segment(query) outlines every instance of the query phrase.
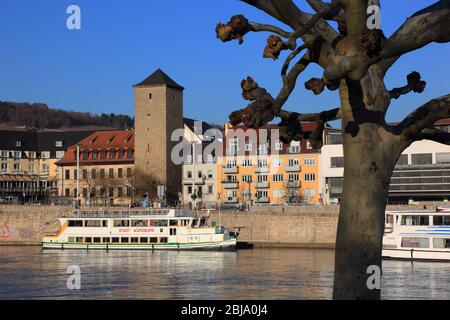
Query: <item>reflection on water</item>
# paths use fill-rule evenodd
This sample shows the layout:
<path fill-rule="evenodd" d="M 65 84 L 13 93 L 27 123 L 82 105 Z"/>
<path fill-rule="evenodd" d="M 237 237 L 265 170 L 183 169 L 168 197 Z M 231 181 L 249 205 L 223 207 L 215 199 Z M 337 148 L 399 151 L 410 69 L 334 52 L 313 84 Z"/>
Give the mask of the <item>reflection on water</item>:
<path fill-rule="evenodd" d="M 236 252 L 176 252 L 124 251 L 44 251 L 36 247 L 0 247 L 0 298 L 51 299 L 172 299 L 330 299 L 332 293 L 334 252 L 330 250 L 298 249 L 266 249 L 244 250 Z M 383 298 L 388 299 L 420 298 L 429 299 L 450 299 L 450 290 L 447 281 L 450 264 L 442 263 L 416 263 L 392 261 L 385 261 L 383 267 Z M 79 265 L 82 273 L 81 282 L 82 290 L 68 290 L 65 284 L 69 275 L 65 272 L 70 265 Z"/>

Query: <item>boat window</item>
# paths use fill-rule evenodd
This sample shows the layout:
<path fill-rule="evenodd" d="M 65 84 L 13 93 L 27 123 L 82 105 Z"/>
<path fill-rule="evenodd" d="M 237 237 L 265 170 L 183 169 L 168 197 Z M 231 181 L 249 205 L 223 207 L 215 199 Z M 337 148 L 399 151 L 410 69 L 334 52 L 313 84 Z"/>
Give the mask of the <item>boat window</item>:
<path fill-rule="evenodd" d="M 92 238 L 90 237 L 86 237 L 85 240 L 86 243 L 92 243 Z"/>
<path fill-rule="evenodd" d="M 114 220 L 114 227 L 129 227 L 129 220 Z"/>
<path fill-rule="evenodd" d="M 76 237 L 76 242 L 78 243 L 82 243 L 83 241 L 83 237 Z"/>
<path fill-rule="evenodd" d="M 207 224 L 207 218 L 201 218 L 200 221 L 200 227 L 208 225 Z"/>
<path fill-rule="evenodd" d="M 136 237 L 132 237 L 131 239 L 131 243 L 138 243 L 138 238 Z"/>
<path fill-rule="evenodd" d="M 160 239 L 160 243 L 167 243 L 168 242 L 168 238 L 166 237 L 161 237 Z"/>
<path fill-rule="evenodd" d="M 176 235 L 176 230 L 178 229 L 174 228 L 170 228 L 170 235 Z"/>
<path fill-rule="evenodd" d="M 99 237 L 94 237 L 93 240 L 94 243 L 101 243 L 101 238 Z"/>
<path fill-rule="evenodd" d="M 170 224 L 170 226 L 177 226 L 178 224 L 178 220 L 169 220 Z"/>
<path fill-rule="evenodd" d="M 148 225 L 148 220 L 131 220 L 131 225 L 134 227 L 147 227 Z"/>
<path fill-rule="evenodd" d="M 81 220 L 69 220 L 68 223 L 68 227 L 82 227 L 83 225 L 83 221 Z"/>
<path fill-rule="evenodd" d="M 112 243 L 119 243 L 119 237 L 113 237 L 112 239 Z"/>
<path fill-rule="evenodd" d="M 419 225 L 422 226 L 429 225 L 429 216 L 417 215 L 403 215 L 401 219 L 401 225 L 410 226 L 415 226 Z"/>
<path fill-rule="evenodd" d="M 394 222 L 394 216 L 389 214 L 389 215 L 386 216 L 386 224 L 393 224 Z"/>
<path fill-rule="evenodd" d="M 430 247 L 430 243 L 429 238 L 408 237 L 407 237 L 403 237 L 402 239 L 401 246 L 407 248 L 428 248 Z"/>
<path fill-rule="evenodd" d="M 148 238 L 146 237 L 141 237 L 140 239 L 140 243 L 148 243 Z"/>
<path fill-rule="evenodd" d="M 104 237 L 102 242 L 105 243 L 109 243 L 110 242 L 110 238 L 108 237 Z"/>
<path fill-rule="evenodd" d="M 150 243 L 157 243 L 157 238 L 155 237 L 151 237 L 150 239 Z"/>
<path fill-rule="evenodd" d="M 100 227 L 101 225 L 101 220 L 85 220 L 84 222 L 84 226 L 87 227 Z"/>
<path fill-rule="evenodd" d="M 127 237 L 122 237 L 121 239 L 121 243 L 129 243 L 129 238 Z"/>
<path fill-rule="evenodd" d="M 433 216 L 433 225 L 450 225 L 450 216 L 446 215 L 448 216 Z"/>
<path fill-rule="evenodd" d="M 159 227 L 168 226 L 168 221 L 166 220 L 150 220 L 150 226 L 154 226 Z"/>
<path fill-rule="evenodd" d="M 193 219 L 192 223 L 192 227 L 196 227 L 197 223 L 198 223 L 198 219 Z"/>
<path fill-rule="evenodd" d="M 102 227 L 108 227 L 108 220 L 103 220 L 102 223 Z"/>
<path fill-rule="evenodd" d="M 73 237 L 68 237 L 68 242 L 72 243 L 75 242 L 75 238 Z"/>
<path fill-rule="evenodd" d="M 186 219 L 182 220 L 182 225 L 185 226 L 189 226 L 190 224 L 190 220 Z"/>
<path fill-rule="evenodd" d="M 433 248 L 450 248 L 450 239 L 442 238 L 434 238 L 433 241 Z"/>

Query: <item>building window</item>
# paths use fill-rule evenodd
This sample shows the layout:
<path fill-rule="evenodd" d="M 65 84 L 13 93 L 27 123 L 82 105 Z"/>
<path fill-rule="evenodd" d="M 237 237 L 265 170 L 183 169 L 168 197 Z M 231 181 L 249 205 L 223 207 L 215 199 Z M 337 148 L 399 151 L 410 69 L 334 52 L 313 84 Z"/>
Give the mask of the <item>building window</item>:
<path fill-rule="evenodd" d="M 91 177 L 92 179 L 96 179 L 96 169 L 92 169 L 91 172 Z"/>
<path fill-rule="evenodd" d="M 42 151 L 41 154 L 41 159 L 50 159 L 50 151 Z"/>
<path fill-rule="evenodd" d="M 213 179 L 213 171 L 212 170 L 208 170 L 207 175 L 208 179 Z"/>
<path fill-rule="evenodd" d="M 123 176 L 123 169 L 122 168 L 118 168 L 118 178 L 122 178 Z"/>
<path fill-rule="evenodd" d="M 308 139 L 306 143 L 306 147 L 308 150 L 312 149 L 312 148 L 311 144 L 309 140 Z"/>
<path fill-rule="evenodd" d="M 1 172 L 3 173 L 7 173 L 8 171 L 8 164 L 6 163 L 1 163 Z"/>
<path fill-rule="evenodd" d="M 64 156 L 65 155 L 65 151 L 56 151 L 56 158 L 58 159 L 62 159 Z"/>
<path fill-rule="evenodd" d="M 242 166 L 245 167 L 252 167 L 252 160 L 250 159 L 244 159 L 242 162 Z"/>
<path fill-rule="evenodd" d="M 187 188 L 187 192 L 188 194 L 192 194 L 192 186 L 188 186 Z"/>
<path fill-rule="evenodd" d="M 257 163 L 257 167 L 266 167 L 268 166 L 267 161 L 267 159 L 258 159 Z"/>
<path fill-rule="evenodd" d="M 127 157 L 128 159 L 132 159 L 133 157 L 133 151 L 132 150 L 128 150 L 127 153 Z"/>
<path fill-rule="evenodd" d="M 274 157 L 272 160 L 272 166 L 275 167 L 280 167 L 282 164 L 282 159 L 278 157 Z"/>
<path fill-rule="evenodd" d="M 258 175 L 257 178 L 257 182 L 260 183 L 264 183 L 268 181 L 268 176 L 266 175 Z"/>
<path fill-rule="evenodd" d="M 21 159 L 21 153 L 23 152 L 19 151 L 14 151 L 13 157 L 14 155 L 14 160 L 18 160 Z"/>
<path fill-rule="evenodd" d="M 127 168 L 127 176 L 129 179 L 132 175 L 132 172 L 131 168 Z"/>
<path fill-rule="evenodd" d="M 187 171 L 187 177 L 188 179 L 192 179 L 192 171 Z"/>
<path fill-rule="evenodd" d="M 93 153 L 92 151 L 92 158 L 93 160 L 97 160 L 98 156 L 98 153 L 94 151 Z"/>
<path fill-rule="evenodd" d="M 304 197 L 307 198 L 314 198 L 316 195 L 316 190 L 314 189 L 305 189 L 304 192 Z"/>
<path fill-rule="evenodd" d="M 16 141 L 15 147 L 16 146 L 17 147 L 21 147 L 22 146 L 22 142 L 20 141 Z"/>
<path fill-rule="evenodd" d="M 123 159 L 124 151 L 123 150 L 119 150 L 118 153 L 118 159 Z"/>
<path fill-rule="evenodd" d="M 421 165 L 432 164 L 432 154 L 430 153 L 424 153 L 422 154 L 412 154 L 411 156 L 412 164 L 415 165 Z"/>
<path fill-rule="evenodd" d="M 441 164 L 446 164 L 450 163 L 450 153 L 436 153 L 436 163 Z"/>
<path fill-rule="evenodd" d="M 68 180 L 70 179 L 70 170 L 65 170 L 65 179 Z"/>
<path fill-rule="evenodd" d="M 331 157 L 330 160 L 331 163 L 330 164 L 331 168 L 343 168 L 344 166 L 344 157 Z"/>
<path fill-rule="evenodd" d="M 242 181 L 246 183 L 251 183 L 252 181 L 252 175 L 242 175 Z"/>
<path fill-rule="evenodd" d="M 82 178 L 84 179 L 88 179 L 87 169 L 83 169 L 82 172 Z"/>
<path fill-rule="evenodd" d="M 100 178 L 103 179 L 105 178 L 105 169 L 100 169 Z"/>
<path fill-rule="evenodd" d="M 87 198 L 88 194 L 88 189 L 87 188 L 83 188 L 82 192 L 83 196 L 83 198 Z"/>
<path fill-rule="evenodd" d="M 20 171 L 20 163 L 14 163 L 14 168 L 13 166 L 14 172 L 15 173 L 19 173 Z"/>
<path fill-rule="evenodd" d="M 299 165 L 299 161 L 300 160 L 291 158 L 289 159 L 288 160 L 288 166 L 291 167 L 297 166 Z"/>
<path fill-rule="evenodd" d="M 70 190 L 71 189 L 67 188 L 65 190 L 65 195 L 66 197 L 70 197 Z"/>
<path fill-rule="evenodd" d="M 315 174 L 313 173 L 306 173 L 304 176 L 304 180 L 307 182 L 314 182 L 315 180 Z"/>
<path fill-rule="evenodd" d="M 61 140 L 57 141 L 56 140 L 55 145 L 57 147 L 62 147 L 63 145 L 63 141 L 59 141 Z"/>
<path fill-rule="evenodd" d="M 89 158 L 89 154 L 86 150 L 84 153 L 83 151 L 83 160 L 88 160 Z"/>
<path fill-rule="evenodd" d="M 150 101 L 152 98 L 152 93 L 150 93 L 148 95 Z"/>
<path fill-rule="evenodd" d="M 304 159 L 304 165 L 307 166 L 314 166 L 315 164 L 315 159 L 313 158 L 308 158 Z"/>
<path fill-rule="evenodd" d="M 268 149 L 267 144 L 260 144 L 258 147 L 258 154 L 261 155 L 266 155 L 268 153 Z"/>
<path fill-rule="evenodd" d="M 281 142 L 276 142 L 275 146 L 275 150 L 280 151 L 283 149 L 283 143 Z"/>
<path fill-rule="evenodd" d="M 78 177 L 78 173 L 76 169 L 72 172 L 74 172 L 74 176 L 73 174 L 75 181 Z"/>
<path fill-rule="evenodd" d="M 114 170 L 115 169 L 111 168 L 109 170 L 109 178 L 112 178 L 110 179 L 114 178 Z"/>
<path fill-rule="evenodd" d="M 8 156 L 9 152 L 7 151 L 2 150 L 1 153 L 1 160 L 7 160 L 9 155 Z"/>
<path fill-rule="evenodd" d="M 106 159 L 106 156 L 107 152 L 105 151 L 101 151 L 101 159 L 104 160 Z"/>
<path fill-rule="evenodd" d="M 132 188 L 130 187 L 125 188 L 127 189 L 127 197 L 131 197 L 132 195 Z"/>
<path fill-rule="evenodd" d="M 273 182 L 282 182 L 283 180 L 283 175 L 281 174 L 274 174 L 272 178 Z"/>
<path fill-rule="evenodd" d="M 280 198 L 284 197 L 284 190 L 280 189 L 274 189 L 272 192 L 273 199 L 274 198 Z"/>
<path fill-rule="evenodd" d="M 291 182 L 298 182 L 299 180 L 299 174 L 289 174 L 288 177 L 288 181 Z"/>
<path fill-rule="evenodd" d="M 123 191 L 122 187 L 118 187 L 118 197 L 122 197 L 123 195 Z"/>
<path fill-rule="evenodd" d="M 36 159 L 36 152 L 31 151 L 27 153 L 29 154 L 28 155 L 29 159 Z"/>
<path fill-rule="evenodd" d="M 110 152 L 110 159 L 115 159 L 115 152 L 116 151 L 112 150 Z"/>
<path fill-rule="evenodd" d="M 213 185 L 208 185 L 208 192 L 209 194 L 213 194 Z"/>

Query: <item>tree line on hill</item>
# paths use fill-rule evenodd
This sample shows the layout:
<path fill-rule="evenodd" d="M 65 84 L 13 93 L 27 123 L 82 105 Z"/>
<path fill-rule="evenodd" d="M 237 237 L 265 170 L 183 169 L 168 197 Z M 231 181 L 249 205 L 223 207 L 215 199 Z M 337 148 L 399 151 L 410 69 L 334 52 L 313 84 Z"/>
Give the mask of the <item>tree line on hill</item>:
<path fill-rule="evenodd" d="M 65 111 L 65 110 L 49 108 L 46 104 L 36 103 L 32 104 L 26 103 L 20 103 L 0 101 L 0 124 L 5 124 L 10 125 L 52 129 L 91 126 L 106 127 L 121 129 L 133 128 L 133 118 L 126 115 L 117 115 L 113 113 L 107 114 L 96 115 L 86 112 Z"/>

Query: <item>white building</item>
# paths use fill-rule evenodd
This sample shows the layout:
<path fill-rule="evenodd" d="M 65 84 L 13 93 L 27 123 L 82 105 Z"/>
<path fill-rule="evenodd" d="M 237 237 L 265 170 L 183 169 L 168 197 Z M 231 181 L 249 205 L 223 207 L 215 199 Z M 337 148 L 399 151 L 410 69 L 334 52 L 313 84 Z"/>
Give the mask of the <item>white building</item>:
<path fill-rule="evenodd" d="M 190 143 L 191 153 L 187 158 L 182 170 L 183 177 L 182 182 L 183 204 L 185 207 L 194 208 L 196 207 L 209 209 L 216 208 L 218 187 L 217 184 L 217 162 L 214 155 L 203 155 L 203 150 L 211 141 L 210 137 L 204 135 L 205 132 L 211 128 L 208 124 L 193 120 L 185 119 L 184 128 L 184 137 L 187 142 Z M 192 157 L 195 151 L 196 156 Z M 195 200 L 192 198 L 195 194 Z"/>
<path fill-rule="evenodd" d="M 446 200 L 450 198 L 450 146 L 427 140 L 423 140 L 412 143 L 402 154 L 394 170 L 389 191 L 389 201 L 403 203 L 413 200 Z M 324 145 L 321 150 L 319 165 L 319 189 L 322 197 L 325 204 L 333 203 L 337 203 L 341 196 L 343 183 L 344 169 L 343 149 L 340 140 L 340 131 L 331 128 L 326 134 Z"/>

